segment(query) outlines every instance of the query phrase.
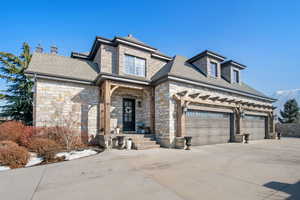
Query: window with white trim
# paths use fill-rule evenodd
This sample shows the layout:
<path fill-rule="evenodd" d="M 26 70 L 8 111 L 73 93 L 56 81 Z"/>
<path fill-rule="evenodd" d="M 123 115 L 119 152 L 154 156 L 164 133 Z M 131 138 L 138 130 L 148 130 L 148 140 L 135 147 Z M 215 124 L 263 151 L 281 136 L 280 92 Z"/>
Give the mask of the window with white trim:
<path fill-rule="evenodd" d="M 129 55 L 125 55 L 124 68 L 124 73 L 126 74 L 140 76 L 145 77 L 145 74 L 146 60 L 144 59 Z"/>
<path fill-rule="evenodd" d="M 211 62 L 210 65 L 210 76 L 216 78 L 218 76 L 217 63 Z"/>

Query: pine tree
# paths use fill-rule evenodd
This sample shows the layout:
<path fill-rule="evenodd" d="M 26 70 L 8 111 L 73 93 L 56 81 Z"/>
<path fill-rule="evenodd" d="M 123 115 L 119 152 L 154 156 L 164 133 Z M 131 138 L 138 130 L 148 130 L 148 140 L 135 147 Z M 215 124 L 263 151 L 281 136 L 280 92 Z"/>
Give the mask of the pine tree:
<path fill-rule="evenodd" d="M 284 108 L 283 112 L 281 109 L 280 113 L 282 118 L 279 118 L 279 121 L 282 123 L 295 123 L 299 122 L 300 116 L 299 112 L 299 108 L 296 100 L 294 99 L 290 99 L 284 104 Z"/>
<path fill-rule="evenodd" d="M 20 56 L 16 56 L 10 53 L 0 52 L 0 78 L 7 81 L 7 89 L 0 91 L 0 98 L 5 101 L 5 105 L 1 106 L 1 111 L 0 115 L 3 117 L 8 117 L 11 119 L 21 121 L 28 125 L 32 124 L 32 106 L 33 94 L 32 89 L 33 85 L 33 81 L 25 76 L 24 71 L 28 66 L 30 62 L 32 56 L 30 52 L 30 48 L 27 43 L 23 43 L 21 55 Z"/>

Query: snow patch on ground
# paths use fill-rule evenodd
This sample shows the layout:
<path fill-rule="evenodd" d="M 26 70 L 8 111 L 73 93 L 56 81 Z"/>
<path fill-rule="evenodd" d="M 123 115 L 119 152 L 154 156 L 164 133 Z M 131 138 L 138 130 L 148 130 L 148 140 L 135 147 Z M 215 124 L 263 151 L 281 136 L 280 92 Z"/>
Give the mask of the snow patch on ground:
<path fill-rule="evenodd" d="M 60 157 L 65 156 L 65 160 L 72 160 L 80 158 L 97 154 L 98 152 L 95 151 L 90 149 L 85 149 L 87 150 L 77 151 L 65 152 L 61 152 L 56 154 L 56 157 Z M 30 153 L 30 158 L 28 162 L 25 167 L 29 167 L 34 166 L 39 164 L 45 160 L 41 157 L 38 157 L 36 153 Z M 3 171 L 10 170 L 10 167 L 4 166 L 0 166 L 0 171 Z"/>
<path fill-rule="evenodd" d="M 43 161 L 43 158 L 39 157 L 38 158 L 36 153 L 30 153 L 30 158 L 28 162 L 25 167 L 28 167 L 33 166 L 39 164 Z"/>
<path fill-rule="evenodd" d="M 2 166 L 0 166 L 0 171 L 3 171 L 10 170 L 10 167 Z"/>
<path fill-rule="evenodd" d="M 97 154 L 97 152 L 93 150 L 89 149 L 81 151 L 79 151 L 64 152 L 58 153 L 56 155 L 56 157 L 60 157 L 65 156 L 65 160 L 71 160 L 80 158 L 93 155 Z"/>

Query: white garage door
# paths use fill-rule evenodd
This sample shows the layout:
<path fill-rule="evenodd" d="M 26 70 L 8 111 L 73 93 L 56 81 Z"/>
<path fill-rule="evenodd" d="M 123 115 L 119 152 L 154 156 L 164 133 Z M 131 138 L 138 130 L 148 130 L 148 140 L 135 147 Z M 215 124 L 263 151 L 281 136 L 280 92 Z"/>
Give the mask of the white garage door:
<path fill-rule="evenodd" d="M 250 135 L 250 140 L 257 140 L 264 139 L 265 137 L 265 117 L 261 116 L 250 115 L 246 115 L 244 119 L 243 120 L 243 132 L 245 133 L 249 133 Z"/>
<path fill-rule="evenodd" d="M 196 110 L 188 110 L 186 114 L 186 135 L 192 136 L 192 145 L 201 145 L 212 144 L 225 143 L 229 142 L 230 138 L 230 114 L 228 113 L 209 112 Z"/>

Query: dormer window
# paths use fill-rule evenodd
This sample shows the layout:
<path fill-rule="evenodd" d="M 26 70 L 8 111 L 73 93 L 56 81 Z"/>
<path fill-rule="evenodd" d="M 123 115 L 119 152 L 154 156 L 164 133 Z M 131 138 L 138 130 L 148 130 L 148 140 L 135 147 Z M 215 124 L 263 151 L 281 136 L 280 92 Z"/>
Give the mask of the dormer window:
<path fill-rule="evenodd" d="M 233 83 L 239 83 L 239 71 L 237 70 L 233 70 Z"/>
<path fill-rule="evenodd" d="M 125 55 L 124 72 L 125 74 L 138 76 L 145 77 L 145 69 L 146 63 L 145 59 L 144 59 L 129 55 Z"/>
<path fill-rule="evenodd" d="M 217 63 L 211 62 L 210 63 L 210 76 L 216 78 L 217 78 L 218 74 L 218 69 L 217 71 L 218 66 L 217 68 Z"/>

